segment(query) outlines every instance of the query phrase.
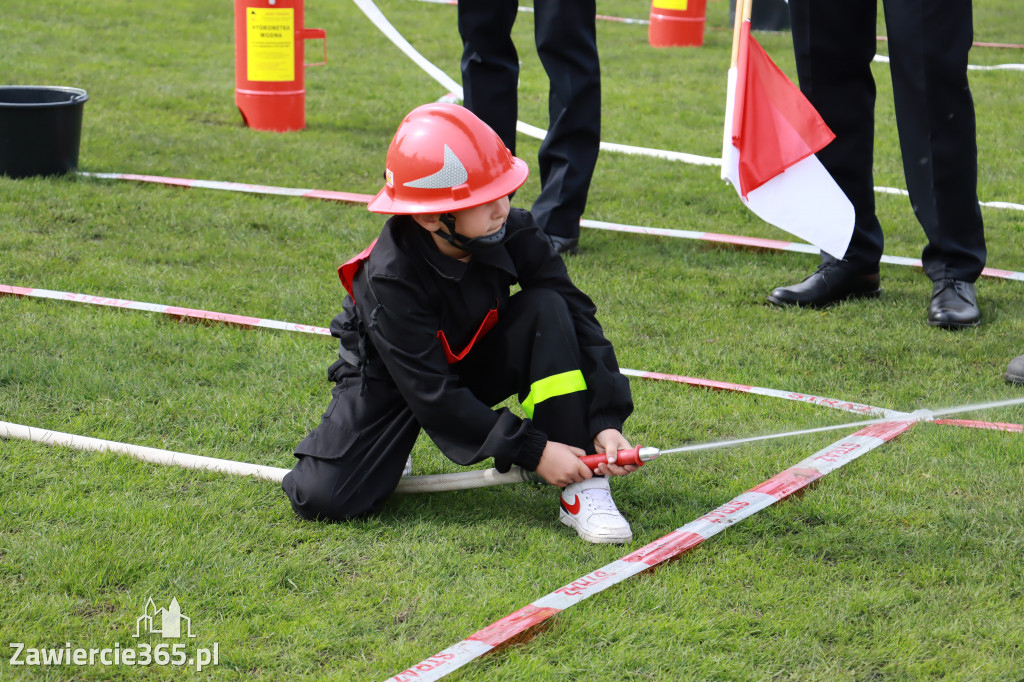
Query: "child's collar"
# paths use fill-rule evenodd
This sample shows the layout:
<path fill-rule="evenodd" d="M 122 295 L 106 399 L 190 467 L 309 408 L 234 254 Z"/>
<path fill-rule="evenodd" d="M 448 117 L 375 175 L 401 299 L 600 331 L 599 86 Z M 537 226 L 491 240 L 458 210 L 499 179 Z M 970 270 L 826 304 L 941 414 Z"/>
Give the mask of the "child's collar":
<path fill-rule="evenodd" d="M 517 271 L 504 245 L 472 254 L 468 262 L 445 255 L 438 248 L 429 232 L 418 225 L 410 218 L 409 223 L 419 237 L 410 241 L 414 242 L 417 249 L 429 265 L 442 276 L 456 281 L 460 281 L 470 266 L 475 263 L 487 265 L 505 271 L 514 278 L 518 277 Z"/>

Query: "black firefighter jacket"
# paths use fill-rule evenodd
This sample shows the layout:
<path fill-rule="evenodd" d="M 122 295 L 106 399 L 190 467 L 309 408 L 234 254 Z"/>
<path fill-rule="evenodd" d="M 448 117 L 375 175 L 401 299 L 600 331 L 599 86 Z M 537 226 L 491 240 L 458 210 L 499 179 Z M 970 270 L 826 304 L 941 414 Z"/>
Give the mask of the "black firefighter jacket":
<path fill-rule="evenodd" d="M 571 282 L 564 263 L 542 236 L 528 211 L 512 208 L 506 224 L 506 237 L 501 245 L 475 254 L 468 263 L 441 254 L 429 233 L 406 215 L 389 218 L 376 242 L 368 249 L 338 270 L 350 293 L 343 302 L 343 311 L 331 323 L 332 334 L 340 339 L 340 360 L 328 373 L 333 376 L 342 363 L 358 366 L 365 377 L 393 381 L 421 427 L 449 459 L 464 466 L 492 457 L 499 471 L 507 471 L 513 463 L 531 472 L 536 469 L 548 436 L 506 408 L 492 409 L 465 387 L 451 364 L 466 353 L 483 326 L 500 318 L 515 283 L 523 289 L 542 287 L 557 292 L 568 302 L 582 356 L 582 371 L 588 388 L 590 432 L 595 435 L 605 428 L 621 429 L 633 406 L 627 379 L 619 371 L 614 351 L 597 321 L 595 304 Z"/>

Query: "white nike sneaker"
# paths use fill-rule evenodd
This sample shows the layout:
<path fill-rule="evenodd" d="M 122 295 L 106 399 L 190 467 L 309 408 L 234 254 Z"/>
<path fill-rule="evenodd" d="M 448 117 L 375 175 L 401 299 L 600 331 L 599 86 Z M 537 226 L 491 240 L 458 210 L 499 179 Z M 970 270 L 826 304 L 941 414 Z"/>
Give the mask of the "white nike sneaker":
<path fill-rule="evenodd" d="M 410 454 L 409 456 L 403 470 L 402 477 L 406 477 L 412 475 L 412 458 Z"/>
<path fill-rule="evenodd" d="M 574 528 L 583 539 L 593 543 L 623 544 L 632 541 L 632 534 L 629 522 L 620 514 L 611 496 L 608 478 L 600 476 L 596 476 L 584 481 L 566 486 L 561 492 L 559 519 L 563 524 Z"/>

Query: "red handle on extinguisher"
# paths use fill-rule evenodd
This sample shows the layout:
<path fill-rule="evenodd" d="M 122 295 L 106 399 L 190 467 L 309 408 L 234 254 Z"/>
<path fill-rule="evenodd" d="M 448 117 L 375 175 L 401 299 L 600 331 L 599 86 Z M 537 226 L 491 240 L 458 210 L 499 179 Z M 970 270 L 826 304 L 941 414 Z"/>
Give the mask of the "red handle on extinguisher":
<path fill-rule="evenodd" d="M 617 451 L 617 458 L 615 463 L 621 466 L 630 465 L 643 466 L 644 461 L 640 459 L 640 454 L 641 446 L 638 445 L 631 449 L 621 450 Z M 607 456 L 603 453 L 580 457 L 581 461 L 592 470 L 596 470 L 599 465 L 607 462 Z"/>
<path fill-rule="evenodd" d="M 312 63 L 303 63 L 307 67 L 327 65 L 326 34 L 324 29 L 312 28 L 304 28 L 302 29 L 296 29 L 295 34 L 296 39 L 301 40 L 323 40 L 323 61 Z"/>

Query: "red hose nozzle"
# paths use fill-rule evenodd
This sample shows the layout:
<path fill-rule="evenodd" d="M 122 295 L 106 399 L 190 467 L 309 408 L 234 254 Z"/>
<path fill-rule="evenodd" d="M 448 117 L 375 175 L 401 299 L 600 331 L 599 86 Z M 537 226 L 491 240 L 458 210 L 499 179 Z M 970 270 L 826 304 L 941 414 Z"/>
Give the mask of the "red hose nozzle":
<path fill-rule="evenodd" d="M 656 458 L 662 453 L 659 449 L 651 447 L 642 447 L 638 445 L 631 449 L 619 450 L 617 454 L 617 458 L 615 463 L 621 466 L 629 465 L 642 466 L 646 462 Z M 595 471 L 599 465 L 607 462 L 607 456 L 603 453 L 585 456 L 580 458 L 586 466 Z"/>

